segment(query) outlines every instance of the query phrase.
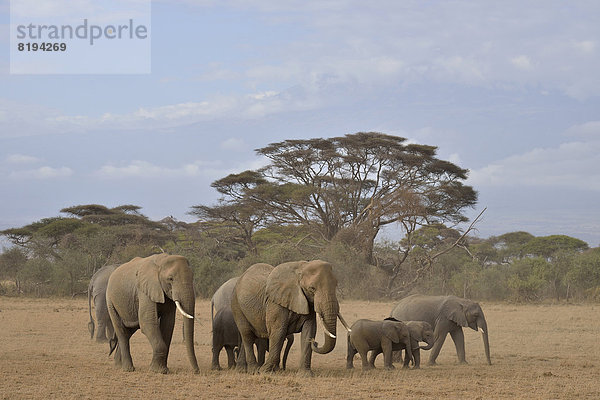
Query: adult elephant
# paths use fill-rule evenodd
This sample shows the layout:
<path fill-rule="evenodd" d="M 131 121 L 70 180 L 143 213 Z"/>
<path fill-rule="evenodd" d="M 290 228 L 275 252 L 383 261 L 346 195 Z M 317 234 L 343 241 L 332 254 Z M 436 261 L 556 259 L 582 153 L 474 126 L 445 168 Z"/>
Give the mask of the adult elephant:
<path fill-rule="evenodd" d="M 482 335 L 487 362 L 491 365 L 487 323 L 483 312 L 479 304 L 470 300 L 453 296 L 430 296 L 417 294 L 406 297 L 397 304 L 391 312 L 391 316 L 400 320 L 413 320 L 426 321 L 433 327 L 435 343 L 432 348 L 429 359 L 429 364 L 434 365 L 447 335 L 449 332 L 454 342 L 459 362 L 466 364 L 463 327 L 467 327 L 480 331 Z"/>
<path fill-rule="evenodd" d="M 194 323 L 195 297 L 193 285 L 193 273 L 185 257 L 163 253 L 143 258 L 138 257 L 118 267 L 110 276 L 107 289 L 107 306 L 114 327 L 117 344 L 111 342 L 111 353 L 118 346 L 115 356 L 115 364 L 126 371 L 134 371 L 129 344 L 130 338 L 137 329 L 141 329 L 151 344 L 153 353 L 150 369 L 155 372 L 168 373 L 167 360 L 174 327 L 176 309 L 185 317 L 183 327 L 185 344 L 189 361 L 194 371 L 199 371 L 194 349 Z"/>
<path fill-rule="evenodd" d="M 96 321 L 98 328 L 96 334 L 96 342 L 105 342 L 113 336 L 114 330 L 108 312 L 106 301 L 106 290 L 109 278 L 111 274 L 118 266 L 118 264 L 104 266 L 96 271 L 91 278 L 88 287 L 88 308 L 90 320 L 88 324 L 88 329 L 92 339 L 94 338 L 95 326 L 94 319 L 92 316 L 92 301 L 94 306 Z"/>
<path fill-rule="evenodd" d="M 228 360 L 228 368 L 232 368 L 236 366 L 235 348 L 241 349 L 241 336 L 234 319 L 231 304 L 234 289 L 239 277 L 235 277 L 230 279 L 220 286 L 211 298 L 212 343 L 212 369 L 216 370 L 220 370 L 219 357 L 221 350 L 225 348 Z M 255 343 L 257 351 L 258 365 L 263 366 L 265 359 L 265 355 L 268 349 L 268 339 L 262 338 L 257 338 Z M 285 370 L 288 355 L 294 340 L 293 334 L 287 336 L 287 341 L 282 360 L 282 369 Z M 240 351 L 239 358 L 239 362 L 245 366 L 245 353 Z"/>
<path fill-rule="evenodd" d="M 232 302 L 233 315 L 241 335 L 249 372 L 255 372 L 258 366 L 252 346 L 256 338 L 269 338 L 269 355 L 264 365 L 260 368 L 260 372 L 271 372 L 278 368 L 283 342 L 287 335 L 301 332 L 301 348 L 300 371 L 311 375 L 311 362 L 312 350 L 322 355 L 331 352 L 336 345 L 336 325 L 338 316 L 346 328 L 347 325 L 339 313 L 339 306 L 336 294 L 337 281 L 333 273 L 331 264 L 320 260 L 288 262 L 274 267 L 265 263 L 254 264 L 241 275 L 235 287 Z M 325 334 L 324 346 L 319 347 L 315 340 L 317 320 L 322 320 Z"/>

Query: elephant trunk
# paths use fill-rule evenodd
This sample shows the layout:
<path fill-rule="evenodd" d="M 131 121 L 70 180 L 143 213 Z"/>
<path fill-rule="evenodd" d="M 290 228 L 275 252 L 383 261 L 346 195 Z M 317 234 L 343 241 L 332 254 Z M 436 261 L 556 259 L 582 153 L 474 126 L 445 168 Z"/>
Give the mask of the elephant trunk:
<path fill-rule="evenodd" d="M 489 347 L 488 330 L 487 324 L 485 318 L 482 317 L 478 319 L 477 324 L 479 330 L 482 334 L 482 338 L 483 340 L 485 353 L 487 361 L 488 364 L 491 365 L 490 351 Z"/>
<path fill-rule="evenodd" d="M 426 346 L 420 346 L 419 348 L 423 350 L 430 350 L 433 346 L 435 342 L 433 340 L 430 344 L 429 342 Z"/>
<path fill-rule="evenodd" d="M 336 344 L 336 329 L 339 310 L 339 305 L 337 300 L 326 301 L 324 306 L 320 307 L 317 306 L 314 308 L 323 310 L 323 315 L 321 316 L 317 310 L 316 323 L 322 322 L 324 333 L 325 341 L 322 347 L 318 347 L 317 343 L 313 341 L 312 346 L 313 351 L 319 354 L 326 354 L 332 351 Z"/>
<path fill-rule="evenodd" d="M 406 356 L 414 365 L 414 357 L 412 351 L 412 346 L 410 337 L 407 337 L 404 344 L 405 346 Z"/>
<path fill-rule="evenodd" d="M 199 372 L 197 361 L 195 354 L 194 343 L 194 318 L 185 317 L 183 323 L 183 330 L 184 342 L 186 349 L 188 358 L 194 372 Z M 195 310 L 195 298 L 193 294 L 193 288 L 192 291 L 192 295 L 185 299 L 181 304 L 181 308 L 188 311 L 193 317 Z"/>

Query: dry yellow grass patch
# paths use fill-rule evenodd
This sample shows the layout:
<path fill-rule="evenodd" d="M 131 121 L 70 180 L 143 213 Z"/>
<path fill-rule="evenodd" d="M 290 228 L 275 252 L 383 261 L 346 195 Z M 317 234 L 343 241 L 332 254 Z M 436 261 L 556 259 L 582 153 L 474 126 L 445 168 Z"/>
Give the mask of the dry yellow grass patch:
<path fill-rule="evenodd" d="M 400 398 L 497 399 L 532 398 L 547 399 L 600 398 L 600 305 L 528 305 L 482 304 L 489 325 L 492 366 L 486 364 L 480 334 L 470 330 L 465 330 L 468 365 L 457 365 L 453 343 L 448 337 L 435 368 L 424 363 L 421 370 L 397 370 L 388 372 L 381 369 L 362 374 L 357 355 L 354 371 L 345 370 L 346 338 L 339 324 L 340 338 L 335 350 L 327 355 L 313 355 L 314 378 L 297 376 L 299 334 L 288 361 L 288 371 L 266 376 L 241 374 L 233 371 L 210 371 L 211 350 L 210 301 L 199 300 L 197 306 L 196 349 L 201 372 L 195 376 L 191 371 L 181 340 L 181 321 L 179 316 L 169 359 L 170 375 L 160 375 L 149 372 L 151 349 L 145 337 L 139 331 L 132 339 L 132 354 L 137 371 L 128 374 L 116 369 L 107 355 L 108 345 L 100 345 L 89 339 L 87 301 L 83 299 L 25 299 L 0 297 L 0 399 L 45 398 L 81 399 L 112 398 L 159 398 L 164 399 L 207 398 L 312 398 L 377 399 Z M 360 318 L 378 319 L 387 316 L 393 303 L 342 301 L 341 308 L 346 320 L 351 323 Z M 221 364 L 227 364 L 223 350 Z M 377 365 L 382 366 L 382 359 L 377 359 Z M 323 340 L 320 331 L 317 340 Z"/>

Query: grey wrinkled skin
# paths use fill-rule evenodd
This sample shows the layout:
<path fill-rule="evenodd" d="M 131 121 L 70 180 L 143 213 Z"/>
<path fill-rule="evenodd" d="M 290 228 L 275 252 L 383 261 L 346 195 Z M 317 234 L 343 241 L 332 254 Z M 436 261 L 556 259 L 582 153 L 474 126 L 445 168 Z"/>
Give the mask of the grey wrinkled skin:
<path fill-rule="evenodd" d="M 322 315 L 323 325 L 332 335 L 336 336 L 336 325 L 339 312 L 339 304 L 335 293 L 337 282 L 330 264 L 320 260 L 282 263 L 276 267 L 264 263 L 255 264 L 247 269 L 237 282 L 232 300 L 232 309 L 235 321 L 242 338 L 242 346 L 246 357 L 248 373 L 256 373 L 259 367 L 253 350 L 253 344 L 257 338 L 269 338 L 269 354 L 264 365 L 260 369 L 260 373 L 271 372 L 278 369 L 284 340 L 290 334 L 301 332 L 301 346 L 300 373 L 312 376 L 311 365 L 312 351 L 322 354 L 330 353 L 335 347 L 336 339 L 326 335 L 324 343 L 321 347 L 314 340 L 317 328 L 316 313 Z"/>
<path fill-rule="evenodd" d="M 424 321 L 403 321 L 408 328 L 411 336 L 411 345 L 414 361 L 414 369 L 420 369 L 420 350 L 430 350 L 434 344 L 435 340 L 432 326 L 428 323 Z M 398 352 L 394 352 L 393 359 L 394 362 L 403 362 L 401 351 Z M 405 351 L 404 363 L 404 367 L 408 367 L 409 361 Z M 376 354 L 372 353 L 371 355 L 372 363 L 373 365 Z M 427 343 L 427 346 L 420 346 L 418 342 L 423 342 Z"/>
<path fill-rule="evenodd" d="M 214 370 L 220 370 L 219 356 L 222 349 L 226 350 L 229 369 L 236 367 L 236 364 L 245 365 L 245 353 L 238 350 L 241 348 L 241 337 L 238 329 L 235 323 L 231 306 L 231 301 L 234 289 L 239 277 L 235 277 L 230 279 L 220 286 L 214 294 L 211 299 L 212 341 L 212 364 L 211 368 Z M 265 359 L 265 355 L 268 349 L 268 339 L 261 338 L 257 338 L 255 342 L 257 353 L 257 361 L 259 366 L 263 366 Z M 282 361 L 282 369 L 285 370 L 288 355 L 294 340 L 293 335 L 288 335 Z M 235 354 L 236 350 L 239 352 L 237 363 Z"/>
<path fill-rule="evenodd" d="M 88 324 L 88 329 L 90 333 L 90 337 L 94 339 L 95 325 L 92 315 L 92 303 L 93 303 L 96 322 L 98 326 L 96 333 L 96 342 L 105 342 L 113 336 L 114 330 L 111 322 L 106 303 L 106 290 L 109 278 L 112 273 L 119 265 L 115 264 L 102 267 L 93 274 L 88 285 L 88 308 L 90 320 Z"/>
<path fill-rule="evenodd" d="M 435 342 L 430 353 L 429 364 L 434 365 L 447 335 L 449 333 L 454 341 L 459 363 L 466 363 L 463 327 L 469 327 L 474 330 L 483 330 L 482 336 L 487 363 L 491 365 L 487 323 L 483 312 L 479 304 L 470 300 L 453 296 L 441 296 L 411 295 L 401 300 L 391 312 L 391 316 L 399 320 L 427 321 L 433 328 Z"/>
<path fill-rule="evenodd" d="M 384 368 L 389 369 L 394 369 L 392 362 L 392 351 L 406 350 L 408 360 L 412 359 L 412 352 L 410 332 L 407 326 L 402 321 L 390 320 L 376 321 L 365 319 L 359 319 L 351 327 L 351 332 L 348 333 L 347 362 L 346 369 L 353 369 L 353 359 L 356 353 L 360 354 L 363 370 L 373 369 L 376 356 L 382 352 L 384 355 Z M 369 360 L 367 353 L 372 350 L 372 358 Z"/>
<path fill-rule="evenodd" d="M 126 371 L 134 371 L 133 361 L 131 357 L 129 341 L 134 332 L 140 329 L 151 345 L 153 353 L 150 369 L 155 372 L 168 373 L 167 360 L 174 327 L 176 308 L 175 301 L 179 301 L 184 311 L 193 316 L 195 311 L 195 295 L 193 285 L 193 273 L 185 257 L 163 253 L 144 258 L 137 257 L 117 268 L 110 276 L 107 288 L 107 306 L 115 332 L 111 344 L 111 352 L 116 349 L 115 356 L 115 365 Z M 194 319 L 183 318 L 184 341 L 189 361 L 195 373 L 199 371 L 194 349 Z"/>

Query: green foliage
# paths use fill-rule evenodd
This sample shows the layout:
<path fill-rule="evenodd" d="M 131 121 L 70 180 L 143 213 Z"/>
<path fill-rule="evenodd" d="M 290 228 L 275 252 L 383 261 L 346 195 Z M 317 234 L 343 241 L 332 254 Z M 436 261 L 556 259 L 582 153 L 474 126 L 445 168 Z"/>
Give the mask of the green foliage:
<path fill-rule="evenodd" d="M 548 269 L 548 262 L 542 258 L 527 258 L 516 261 L 511 267 L 507 283 L 512 292 L 513 299 L 520 301 L 531 301 L 541 299 L 543 292 L 547 285 L 547 282 L 544 278 L 545 271 Z"/>
<path fill-rule="evenodd" d="M 310 227 L 303 224 L 284 223 L 253 227 L 251 247 L 231 221 L 210 221 L 188 224 L 170 219 L 151 221 L 141 214 L 139 207 L 132 205 L 110 208 L 99 205 L 85 205 L 62 209 L 69 217 L 44 218 L 23 227 L 8 229 L 2 232 L 14 245 L 0 253 L 0 295 L 69 296 L 85 293 L 90 276 L 103 265 L 126 262 L 135 257 L 143 257 L 163 251 L 186 256 L 195 273 L 194 287 L 198 296 L 209 298 L 226 279 L 239 275 L 254 263 L 265 262 L 275 266 L 286 261 L 322 259 L 332 264 L 338 280 L 338 295 L 342 298 L 374 300 L 385 298 L 392 299 L 414 292 L 433 294 L 448 294 L 484 300 L 541 301 L 600 301 L 600 248 L 588 249 L 587 244 L 577 239 L 559 235 L 536 237 L 526 232 L 513 232 L 487 239 L 463 237 L 460 232 L 437 223 L 416 228 L 400 241 L 378 242 L 375 248 L 376 264 L 371 263 L 364 251 L 364 236 L 370 232 L 360 224 L 345 228 L 333 240 L 329 240 Z M 241 184 L 250 185 L 260 180 L 251 174 L 242 177 Z M 299 202 L 302 198 L 291 194 L 295 191 L 290 189 L 289 196 Z M 409 153 L 403 162 L 412 163 Z M 325 144 L 315 143 L 328 151 Z M 235 188 L 222 186 L 223 191 Z"/>
<path fill-rule="evenodd" d="M 600 248 L 594 248 L 573 257 L 571 267 L 567 272 L 565 279 L 568 286 L 572 292 L 572 296 L 578 299 L 582 299 L 589 298 L 598 301 L 600 300 Z"/>
<path fill-rule="evenodd" d="M 552 236 L 537 237 L 527 242 L 523 247 L 523 253 L 527 255 L 539 256 L 541 257 L 550 258 L 559 251 L 572 251 L 574 252 L 586 250 L 588 248 L 588 244 L 578 239 L 563 235 L 550 235 Z"/>

